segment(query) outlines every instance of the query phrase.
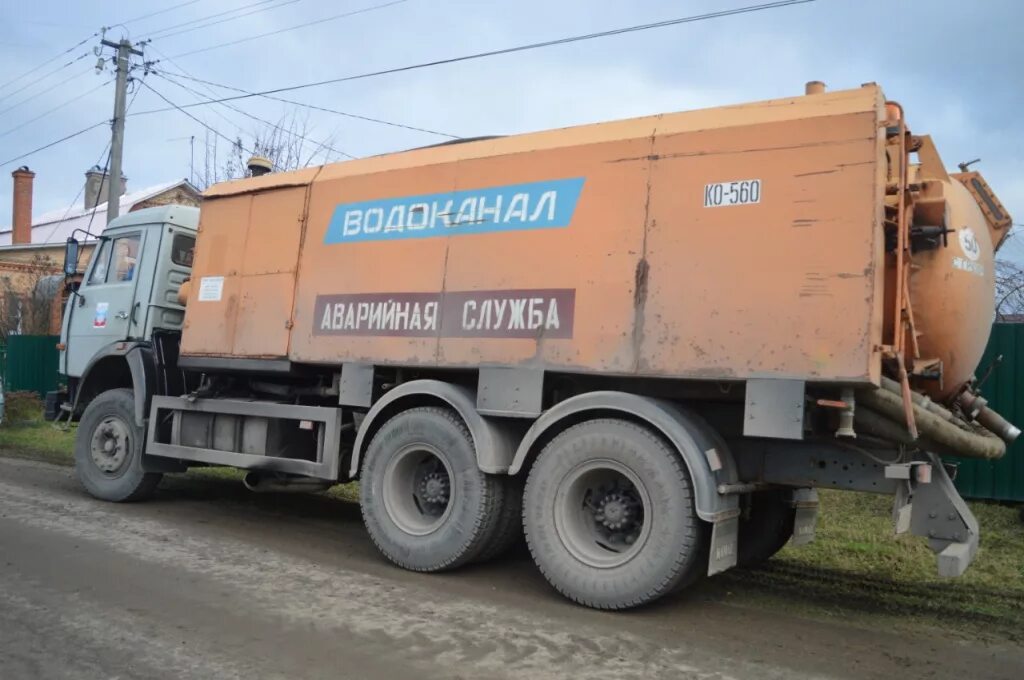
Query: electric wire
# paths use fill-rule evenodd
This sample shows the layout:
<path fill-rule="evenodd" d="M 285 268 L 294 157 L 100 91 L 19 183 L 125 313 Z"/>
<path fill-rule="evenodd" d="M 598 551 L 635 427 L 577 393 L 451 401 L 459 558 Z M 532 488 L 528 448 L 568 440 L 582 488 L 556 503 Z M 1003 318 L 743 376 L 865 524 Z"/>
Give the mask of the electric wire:
<path fill-rule="evenodd" d="M 75 79 L 87 74 L 94 69 L 89 68 L 84 71 L 77 72 L 74 74 L 50 87 L 27 97 L 11 105 L 4 109 L 0 110 L 0 116 L 26 103 L 50 92 L 62 86 Z"/>
<path fill-rule="evenodd" d="M 12 84 L 33 73 L 63 56 L 72 52 L 89 41 L 100 34 L 96 32 L 56 55 L 44 61 L 31 69 L 12 79 L 0 84 L 0 90 L 1 90 Z M 33 82 L 38 82 L 38 79 Z"/>
<path fill-rule="evenodd" d="M 258 96 L 275 101 L 350 118 L 398 128 L 440 136 L 452 139 L 462 139 L 461 136 L 435 130 L 353 113 L 322 106 L 271 95 L 261 95 L 244 89 L 207 80 L 196 77 L 184 71 L 179 65 L 167 58 L 173 64 L 179 68 L 179 73 L 162 68 L 153 72 L 184 78 L 199 83 L 237 92 Z"/>
<path fill-rule="evenodd" d="M 220 17 L 247 9 L 270 3 L 277 0 L 259 0 L 258 2 L 254 2 L 231 9 L 176 24 L 152 31 L 144 36 L 148 40 L 158 38 L 163 39 L 220 24 L 299 2 L 301 0 L 288 0 L 280 4 L 267 7 L 260 7 L 251 11 L 224 18 Z M 218 19 L 207 23 L 202 23 L 211 19 Z M 202 25 L 193 26 L 198 23 Z M 183 30 L 174 30 L 179 28 Z"/>
<path fill-rule="evenodd" d="M 810 3 L 817 0 L 784 0 L 777 2 L 772 2 L 662 21 L 545 41 L 431 61 L 334 78 L 296 85 L 282 87 L 226 97 L 213 101 L 217 103 L 298 90 L 338 83 L 359 80 L 496 56 L 521 52 L 577 42 L 677 25 Z M 148 114 L 170 109 L 154 109 L 136 113 L 136 115 Z M 209 101 L 190 105 L 195 106 L 209 105 Z"/>
<path fill-rule="evenodd" d="M 110 123 L 110 119 L 105 119 L 53 141 L 4 161 L 0 162 L 0 167 L 13 163 L 77 137 L 96 128 Z"/>
<path fill-rule="evenodd" d="M 242 145 L 240 140 L 234 140 L 225 135 L 218 130 L 187 111 L 183 107 L 176 104 L 145 81 L 141 81 L 141 84 L 151 91 L 161 99 L 170 105 L 171 109 L 177 110 L 191 119 L 218 137 L 224 140 L 233 146 L 236 146 L 250 155 L 256 155 L 254 151 L 249 149 Z M 281 170 L 281 168 L 274 164 L 274 170 Z"/>
<path fill-rule="evenodd" d="M 56 222 L 43 243 L 49 243 L 57 229 L 61 224 L 67 220 L 68 216 L 83 193 L 85 186 L 83 182 L 62 218 Z M 103 169 L 103 175 L 100 186 L 102 191 L 102 184 L 105 179 L 108 168 L 109 169 L 111 140 L 108 139 L 105 144 L 103 150 L 96 162 L 92 167 L 97 167 L 105 155 L 107 159 Z M 126 107 L 126 111 L 130 109 L 142 88 L 137 88 L 128 102 Z M 93 216 L 99 204 L 98 195 L 97 193 L 97 200 L 94 204 L 93 209 Z M 88 233 L 92 222 L 92 216 L 90 216 L 89 224 L 85 231 Z"/>
<path fill-rule="evenodd" d="M 387 2 L 346 12 L 328 17 L 268 32 L 210 46 L 173 55 L 174 59 L 206 52 L 280 34 L 286 32 L 362 14 L 405 3 L 409 0 L 391 0 Z"/>
<path fill-rule="evenodd" d="M 49 115 L 93 93 L 114 81 L 114 79 L 110 79 L 96 86 L 53 107 L 34 117 L 0 133 L 1 138 Z"/>
<path fill-rule="evenodd" d="M 221 103 L 227 108 L 260 123 L 281 131 L 295 138 L 314 145 L 317 149 L 310 158 L 311 160 L 323 148 L 342 156 L 352 159 L 357 159 L 358 157 L 334 147 L 324 141 L 315 140 L 255 115 L 244 110 L 226 103 Z M 175 80 L 164 73 L 154 72 L 154 74 L 199 98 L 206 101 L 212 101 L 202 93 Z"/>
<path fill-rule="evenodd" d="M 27 89 L 28 89 L 67 68 L 90 55 L 86 52 L 58 67 L 12 91 L 0 96 L 0 101 L 3 101 Z"/>
<path fill-rule="evenodd" d="M 137 22 L 175 10 L 183 8 L 190 5 L 197 4 L 201 0 L 187 0 L 186 2 L 182 2 L 166 8 L 158 10 L 120 22 L 124 25 Z"/>
<path fill-rule="evenodd" d="M 107 157 L 102 173 L 100 181 L 100 191 L 102 191 L 103 183 L 106 181 L 112 154 L 112 150 L 108 150 Z M 88 234 L 91 233 L 91 226 L 98 208 L 100 201 L 97 199 L 90 213 L 89 221 L 84 231 Z M 108 185 L 108 208 L 109 210 L 110 192 L 110 188 Z M 116 200 L 120 201 L 120 196 L 116 196 Z M 115 193 L 117 189 L 115 184 Z"/>

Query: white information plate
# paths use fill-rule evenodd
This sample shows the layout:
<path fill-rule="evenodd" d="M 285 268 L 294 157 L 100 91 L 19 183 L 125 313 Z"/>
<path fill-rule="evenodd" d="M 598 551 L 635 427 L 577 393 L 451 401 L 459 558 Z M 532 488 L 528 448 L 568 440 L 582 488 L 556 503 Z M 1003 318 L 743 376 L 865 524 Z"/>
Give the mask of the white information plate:
<path fill-rule="evenodd" d="M 704 207 L 724 207 L 741 205 L 758 204 L 761 199 L 761 179 L 749 179 L 722 183 L 706 184 L 704 192 Z"/>
<path fill-rule="evenodd" d="M 224 281 L 224 276 L 216 276 L 212 277 L 201 277 L 198 295 L 198 301 L 220 301 L 222 297 Z"/>

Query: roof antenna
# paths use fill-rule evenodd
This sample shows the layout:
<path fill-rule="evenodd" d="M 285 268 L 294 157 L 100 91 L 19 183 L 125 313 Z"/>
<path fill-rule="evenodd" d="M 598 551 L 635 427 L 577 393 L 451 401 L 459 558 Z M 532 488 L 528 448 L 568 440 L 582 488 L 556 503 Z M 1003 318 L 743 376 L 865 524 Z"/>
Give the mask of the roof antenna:
<path fill-rule="evenodd" d="M 977 163 L 981 161 L 980 157 L 975 159 L 967 162 L 962 162 L 958 164 L 959 168 L 962 173 L 965 173 L 969 171 L 968 168 L 972 165 Z"/>

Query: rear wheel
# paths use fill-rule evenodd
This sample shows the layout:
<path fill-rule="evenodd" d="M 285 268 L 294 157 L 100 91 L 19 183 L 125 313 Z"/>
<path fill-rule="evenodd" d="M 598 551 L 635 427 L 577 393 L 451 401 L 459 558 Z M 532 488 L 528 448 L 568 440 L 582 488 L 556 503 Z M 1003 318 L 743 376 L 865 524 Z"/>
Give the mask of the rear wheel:
<path fill-rule="evenodd" d="M 740 521 L 737 552 L 737 566 L 753 566 L 767 561 L 783 548 L 792 536 L 795 522 L 795 510 L 789 502 L 789 492 L 784 489 L 769 489 L 752 493 Z"/>
<path fill-rule="evenodd" d="M 364 522 L 373 541 L 388 559 L 406 569 L 429 572 L 455 568 L 480 557 L 492 543 L 499 525 L 504 494 L 503 478 L 485 474 L 479 470 L 473 441 L 465 425 L 452 410 L 434 407 L 420 407 L 399 413 L 386 422 L 373 438 L 366 452 L 361 478 L 361 506 Z"/>
<path fill-rule="evenodd" d="M 546 578 L 556 590 L 578 603 L 602 609 L 622 609 L 650 602 L 674 589 L 705 567 L 701 561 L 706 537 L 695 511 L 691 480 L 679 455 L 660 437 L 648 429 L 623 420 L 603 419 L 584 422 L 563 431 L 544 448 L 530 472 L 524 497 L 524 528 L 531 553 Z"/>
<path fill-rule="evenodd" d="M 100 394 L 89 403 L 80 421 L 74 449 L 77 476 L 85 489 L 93 496 L 105 500 L 117 502 L 142 500 L 152 495 L 161 479 L 161 474 L 144 472 L 141 463 L 145 441 L 145 429 L 136 424 L 134 414 L 134 395 L 131 389 L 115 389 Z"/>
<path fill-rule="evenodd" d="M 502 488 L 503 499 L 498 512 L 498 517 L 491 537 L 475 561 L 484 562 L 501 556 L 522 540 L 523 534 L 522 516 L 523 498 L 523 486 L 521 480 L 514 477 L 505 477 L 498 480 Z"/>

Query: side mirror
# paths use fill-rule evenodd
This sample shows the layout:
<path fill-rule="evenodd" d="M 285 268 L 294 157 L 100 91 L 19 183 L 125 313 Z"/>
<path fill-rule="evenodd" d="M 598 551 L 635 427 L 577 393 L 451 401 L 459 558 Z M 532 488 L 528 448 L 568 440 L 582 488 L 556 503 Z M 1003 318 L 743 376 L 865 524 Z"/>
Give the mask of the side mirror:
<path fill-rule="evenodd" d="M 78 269 L 79 249 L 80 244 L 75 238 L 69 237 L 66 242 L 63 269 L 65 276 L 70 277 L 75 275 Z"/>

